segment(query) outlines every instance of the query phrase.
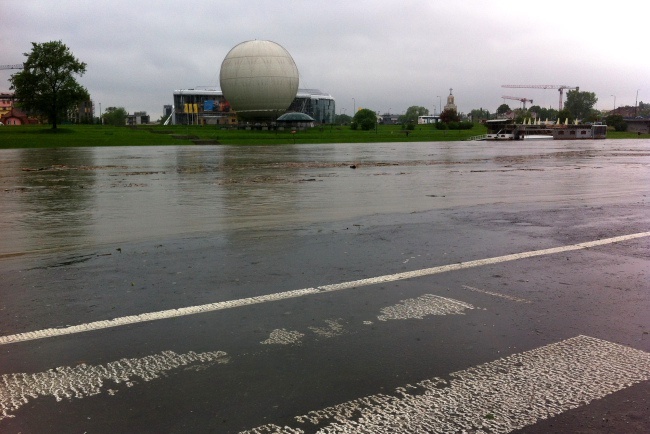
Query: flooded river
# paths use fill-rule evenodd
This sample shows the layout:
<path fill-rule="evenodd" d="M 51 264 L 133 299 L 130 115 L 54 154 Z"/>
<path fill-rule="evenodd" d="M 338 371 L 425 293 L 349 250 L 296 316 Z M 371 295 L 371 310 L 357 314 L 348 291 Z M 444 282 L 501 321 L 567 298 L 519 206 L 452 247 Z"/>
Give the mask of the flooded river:
<path fill-rule="evenodd" d="M 650 140 L 602 141 L 534 141 L 510 143 L 464 142 L 343 144 L 276 146 L 203 146 L 78 148 L 0 150 L 0 258 L 56 249 L 76 248 L 204 233 L 305 227 L 381 213 L 410 213 L 434 209 L 518 201 L 543 202 L 548 195 L 564 197 L 566 201 L 585 201 L 594 196 L 615 201 L 621 198 L 621 177 L 628 179 L 624 187 L 631 195 L 649 189 Z M 614 190 L 609 187 L 612 176 L 620 181 Z"/>

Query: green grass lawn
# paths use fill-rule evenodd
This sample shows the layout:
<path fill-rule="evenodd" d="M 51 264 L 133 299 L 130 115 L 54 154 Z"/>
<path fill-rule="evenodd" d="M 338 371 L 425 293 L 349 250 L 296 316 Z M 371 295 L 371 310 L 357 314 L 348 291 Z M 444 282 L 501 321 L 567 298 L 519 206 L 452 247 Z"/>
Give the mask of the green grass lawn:
<path fill-rule="evenodd" d="M 279 131 L 245 130 L 228 129 L 216 126 L 140 126 L 136 128 L 92 125 L 63 125 L 55 131 L 44 125 L 16 126 L 0 126 L 0 149 L 19 148 L 71 147 L 88 146 L 143 146 L 166 145 L 191 145 L 195 143 L 215 143 L 231 145 L 263 145 L 286 144 L 337 143 L 408 142 L 437 141 L 461 141 L 477 135 L 485 134 L 486 128 L 478 123 L 470 130 L 437 130 L 434 125 L 419 125 L 407 133 L 398 125 L 378 125 L 378 129 L 369 131 L 353 130 L 348 126 L 331 126 L 317 127 L 293 133 L 289 130 Z M 608 138 L 649 138 L 648 134 L 639 136 L 635 133 L 608 132 Z"/>

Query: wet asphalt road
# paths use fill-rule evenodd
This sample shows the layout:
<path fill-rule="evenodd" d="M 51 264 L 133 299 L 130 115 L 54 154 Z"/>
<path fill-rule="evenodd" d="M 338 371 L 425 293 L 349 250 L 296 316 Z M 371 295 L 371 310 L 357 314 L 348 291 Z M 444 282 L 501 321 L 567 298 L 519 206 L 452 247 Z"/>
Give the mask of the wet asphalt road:
<path fill-rule="evenodd" d="M 4 336 L 225 301 L 233 306 L 209 312 L 0 344 L 0 433 L 261 432 L 362 432 L 362 428 L 335 428 L 358 419 L 363 408 L 388 419 L 400 411 L 359 402 L 360 397 L 404 398 L 399 407 L 411 409 L 410 418 L 438 411 L 417 401 L 437 391 L 470 390 L 469 395 L 454 395 L 455 411 L 441 411 L 446 420 L 414 428 L 395 419 L 382 432 L 466 431 L 471 432 L 650 432 L 649 372 L 650 361 L 650 237 L 646 236 L 590 247 L 357 285 L 334 291 L 322 289 L 336 284 L 648 232 L 649 228 L 650 142 L 644 140 L 605 142 L 493 144 L 416 144 L 407 153 L 391 144 L 372 150 L 351 145 L 314 147 L 289 155 L 265 149 L 232 155 L 225 175 L 222 156 L 206 164 L 207 147 L 180 151 L 172 171 L 166 163 L 148 163 L 145 150 L 127 151 L 138 155 L 99 155 L 81 165 L 76 154 L 54 162 L 39 154 L 37 163 L 15 154 L 0 156 L 16 173 L 2 178 L 4 239 L 0 264 L 0 327 Z M 526 395 L 507 404 L 497 395 L 514 381 L 509 375 L 522 365 L 545 378 L 513 388 Z M 65 218 L 32 199 L 79 203 Z M 78 178 L 93 173 L 83 197 L 59 187 Z M 585 381 L 579 379 L 595 369 L 588 362 L 599 359 L 614 378 L 606 380 L 607 371 Z M 496 362 L 499 378 L 486 374 L 474 380 L 468 372 Z M 166 198 L 152 211 L 135 209 L 150 196 Z M 631 360 L 645 373 L 633 378 L 623 361 Z M 535 356 L 540 347 L 560 356 L 546 367 L 549 357 Z M 262 198 L 268 206 L 246 208 L 237 204 Z M 297 297 L 275 297 L 290 291 L 315 288 Z M 427 379 L 440 379 L 445 385 L 427 389 Z M 241 300 L 264 295 L 268 297 L 254 305 Z M 316 411 L 317 424 L 298 417 Z M 569 341 L 574 349 L 567 352 L 555 346 Z M 221 205 L 207 206 L 204 201 L 219 198 Z M 499 365 L 510 357 L 518 357 L 514 365 Z M 216 193 L 205 191 L 207 175 Z M 529 418 L 513 416 L 524 408 Z M 35 181 L 30 175 L 54 178 Z M 121 220 L 125 211 L 134 222 Z M 570 358 L 584 349 L 585 357 Z"/>

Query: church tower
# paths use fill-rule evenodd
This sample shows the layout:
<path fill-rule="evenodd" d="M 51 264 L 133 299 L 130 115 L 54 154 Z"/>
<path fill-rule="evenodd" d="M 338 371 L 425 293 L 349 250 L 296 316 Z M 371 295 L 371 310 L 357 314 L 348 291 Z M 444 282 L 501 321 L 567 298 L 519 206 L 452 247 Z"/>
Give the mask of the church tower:
<path fill-rule="evenodd" d="M 453 89 L 451 87 L 450 89 L 450 93 L 448 97 L 447 98 L 447 103 L 444 107 L 445 110 L 452 109 L 457 112 L 457 107 L 455 103 L 454 97 L 452 93 Z"/>

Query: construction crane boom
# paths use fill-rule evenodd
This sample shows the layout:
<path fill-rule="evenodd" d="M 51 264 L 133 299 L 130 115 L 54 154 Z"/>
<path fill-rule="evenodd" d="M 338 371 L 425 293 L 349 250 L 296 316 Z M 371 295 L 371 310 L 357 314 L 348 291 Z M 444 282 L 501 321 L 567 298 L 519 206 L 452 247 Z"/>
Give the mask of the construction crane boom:
<path fill-rule="evenodd" d="M 576 87 L 564 85 L 502 85 L 503 88 L 518 88 L 541 89 L 557 89 L 559 92 L 559 111 L 563 110 L 562 109 L 563 103 L 563 95 L 565 89 L 570 90 L 579 90 L 579 87 Z"/>
<path fill-rule="evenodd" d="M 0 65 L 0 70 L 15 69 L 23 69 L 25 65 L 21 64 L 12 64 L 10 65 Z"/>
<path fill-rule="evenodd" d="M 508 96 L 502 96 L 503 99 L 506 99 L 517 100 L 523 103 L 523 108 L 525 111 L 526 107 L 526 103 L 529 102 L 532 104 L 534 100 L 530 99 L 518 97 Z"/>

